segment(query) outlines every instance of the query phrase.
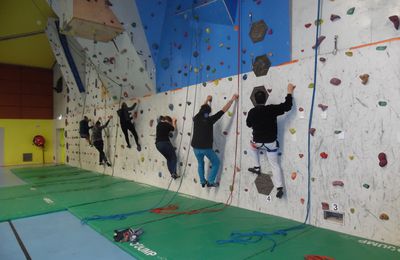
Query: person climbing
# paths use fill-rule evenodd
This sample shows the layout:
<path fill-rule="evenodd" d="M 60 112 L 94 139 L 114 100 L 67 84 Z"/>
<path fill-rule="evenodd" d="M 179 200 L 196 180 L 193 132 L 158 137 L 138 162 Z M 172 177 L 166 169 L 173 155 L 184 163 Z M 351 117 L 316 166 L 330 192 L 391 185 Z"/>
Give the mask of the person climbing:
<path fill-rule="evenodd" d="M 176 172 L 177 168 L 177 158 L 174 147 L 170 141 L 169 136 L 170 132 L 174 131 L 176 128 L 176 122 L 177 122 L 176 118 L 172 119 L 171 117 L 167 116 L 161 116 L 160 121 L 157 125 L 156 130 L 156 142 L 155 144 L 157 149 L 167 160 L 167 166 L 172 178 L 176 179 L 180 177 Z"/>
<path fill-rule="evenodd" d="M 276 188 L 277 186 L 277 192 L 276 197 L 280 198 L 284 195 L 283 188 L 282 171 L 278 159 L 279 143 L 277 139 L 277 116 L 283 115 L 286 112 L 290 111 L 292 107 L 292 97 L 295 87 L 296 86 L 290 83 L 287 88 L 287 95 L 285 99 L 285 102 L 277 105 L 265 105 L 268 97 L 265 91 L 260 91 L 256 92 L 254 97 L 257 105 L 249 111 L 246 121 L 247 126 L 253 129 L 253 137 L 250 143 L 250 153 L 255 163 L 255 167 L 247 169 L 252 173 L 261 174 L 261 168 L 259 158 L 259 152 L 262 151 L 266 152 L 267 157 L 270 164 L 273 175 L 273 183 Z"/>
<path fill-rule="evenodd" d="M 83 120 L 80 121 L 79 126 L 79 133 L 81 138 L 85 138 L 89 144 L 91 147 L 92 145 L 90 138 L 89 129 L 93 128 L 93 126 L 89 126 L 90 118 L 89 120 L 87 116 L 84 116 Z"/>
<path fill-rule="evenodd" d="M 129 139 L 128 130 L 133 134 L 137 147 L 137 151 L 141 151 L 141 145 L 139 144 L 139 140 L 138 135 L 135 129 L 135 125 L 132 122 L 132 118 L 129 111 L 133 110 L 136 107 L 137 103 L 135 103 L 130 107 L 129 108 L 125 102 L 123 102 L 120 109 L 117 112 L 118 115 L 120 119 L 120 123 L 122 130 L 124 134 L 127 145 L 128 148 L 132 148 L 131 147 Z"/>
<path fill-rule="evenodd" d="M 218 187 L 220 184 L 215 182 L 220 164 L 220 160 L 212 148 L 213 144 L 213 125 L 222 117 L 224 113 L 228 111 L 234 101 L 238 99 L 239 95 L 234 94 L 228 102 L 220 111 L 213 115 L 210 115 L 211 109 L 212 96 L 209 95 L 204 103 L 200 108 L 199 112 L 197 113 L 193 119 L 194 123 L 193 133 L 193 137 L 191 143 L 192 148 L 193 146 L 194 153 L 198 162 L 198 172 L 201 184 L 204 189 L 205 186 L 210 187 Z M 204 172 L 204 157 L 207 157 L 210 161 L 212 165 L 210 174 L 208 176 L 208 180 L 205 179 Z"/>
<path fill-rule="evenodd" d="M 104 165 L 104 162 L 107 166 L 111 167 L 111 164 L 109 163 L 103 150 L 104 148 L 104 143 L 102 135 L 102 130 L 107 127 L 110 121 L 111 117 L 110 117 L 107 122 L 103 125 L 101 125 L 100 121 L 97 121 L 93 127 L 92 130 L 92 142 L 95 147 L 99 152 L 99 163 L 100 165 Z"/>

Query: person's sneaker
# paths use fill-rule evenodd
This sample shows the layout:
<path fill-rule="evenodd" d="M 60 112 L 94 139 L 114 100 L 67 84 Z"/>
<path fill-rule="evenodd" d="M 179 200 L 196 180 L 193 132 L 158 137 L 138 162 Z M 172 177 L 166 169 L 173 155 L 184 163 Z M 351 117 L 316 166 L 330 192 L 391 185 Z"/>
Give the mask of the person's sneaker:
<path fill-rule="evenodd" d="M 129 145 L 128 143 L 127 148 L 130 149 L 131 147 L 130 143 Z"/>
<path fill-rule="evenodd" d="M 258 174 L 258 175 L 261 174 L 261 170 L 260 167 L 255 167 L 251 168 L 248 168 L 248 172 L 249 171 L 253 173 Z"/>
<path fill-rule="evenodd" d="M 279 187 L 278 189 L 277 187 L 277 192 L 276 197 L 280 199 L 281 199 L 284 193 L 283 191 L 283 187 Z"/>
<path fill-rule="evenodd" d="M 175 174 L 171 174 L 171 177 L 174 179 L 176 179 L 180 177 L 178 174 L 174 173 Z"/>
<path fill-rule="evenodd" d="M 139 145 L 137 145 L 137 149 L 140 153 L 141 149 L 141 146 Z"/>
<path fill-rule="evenodd" d="M 104 165 L 104 162 L 100 162 L 99 165 Z"/>
<path fill-rule="evenodd" d="M 203 187 L 208 186 L 208 182 L 206 181 L 205 183 L 201 183 L 202 188 L 205 188 Z"/>
<path fill-rule="evenodd" d="M 207 187 L 219 187 L 219 183 L 217 182 L 215 183 L 207 183 Z"/>
<path fill-rule="evenodd" d="M 108 162 L 106 162 L 107 166 L 109 167 L 113 166 Z"/>

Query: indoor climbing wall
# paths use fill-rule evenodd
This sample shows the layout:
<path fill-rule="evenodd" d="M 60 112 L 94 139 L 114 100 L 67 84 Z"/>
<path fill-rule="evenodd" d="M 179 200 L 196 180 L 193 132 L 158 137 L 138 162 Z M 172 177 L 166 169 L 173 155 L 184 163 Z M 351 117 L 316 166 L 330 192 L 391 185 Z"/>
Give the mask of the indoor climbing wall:
<path fill-rule="evenodd" d="M 86 95 L 81 93 L 74 82 L 55 30 L 50 24 L 48 28 L 49 38 L 67 85 L 65 105 L 59 104 L 65 112 L 67 155 L 69 164 L 173 190 L 211 200 L 225 202 L 233 188 L 233 205 L 301 221 L 305 218 L 308 192 L 311 196 L 309 224 L 388 243 L 400 245 L 400 229 L 398 222 L 400 215 L 398 182 L 400 165 L 396 158 L 397 148 L 400 144 L 400 92 L 398 87 L 400 59 L 400 34 L 398 20 L 400 5 L 397 0 L 385 0 L 384 4 L 373 1 L 324 1 L 321 13 L 321 20 L 317 20 L 317 1 L 293 1 L 291 15 L 292 61 L 284 64 L 273 63 L 267 75 L 256 77 L 252 71 L 237 74 L 237 62 L 230 64 L 232 74 L 211 80 L 204 79 L 185 88 L 172 90 L 152 95 L 131 95 L 129 83 L 123 84 L 111 75 L 121 75 L 120 67 L 109 64 L 112 73 L 106 74 L 102 62 L 85 62 Z M 285 195 L 281 200 L 275 197 L 276 189 L 271 187 L 269 179 L 270 168 L 264 157 L 262 163 L 263 175 L 257 176 L 246 170 L 254 165 L 248 153 L 251 131 L 245 124 L 247 113 L 253 106 L 250 97 L 254 87 L 264 85 L 269 93 L 268 103 L 283 103 L 289 81 L 296 85 L 293 109 L 278 119 L 281 162 L 285 184 Z M 236 91 L 240 93 L 240 99 L 214 127 L 214 148 L 221 160 L 220 188 L 201 188 L 197 174 L 197 163 L 190 146 L 192 130 L 192 118 L 208 95 L 213 95 L 213 111 L 220 109 Z M 178 128 L 171 140 L 177 149 L 179 173 L 184 176 L 169 185 L 171 179 L 164 159 L 157 151 L 154 144 L 157 120 L 160 115 L 169 115 L 178 119 Z M 78 136 L 79 121 L 86 115 L 94 121 L 100 119 L 104 123 L 112 116 L 109 127 L 105 131 L 105 151 L 113 166 L 104 168 L 98 164 L 98 152 Z M 132 149 L 127 149 L 116 112 L 121 102 L 139 103 L 132 114 L 143 150 L 138 152 L 131 135 Z M 256 10 L 262 4 L 273 4 L 269 1 L 242 1 L 241 18 L 248 19 L 250 10 Z M 88 52 L 87 58 L 99 53 L 110 55 L 114 43 L 108 43 L 108 47 L 97 43 L 95 52 Z M 251 61 L 252 46 L 249 42 L 245 51 L 239 50 L 242 60 Z M 316 91 L 312 126 L 309 130 L 311 100 L 314 87 Z M 311 190 L 307 190 L 307 159 L 309 155 L 311 163 Z M 226 41 L 225 34 L 210 34 L 210 42 Z M 314 48 L 318 47 L 316 81 L 314 85 Z M 121 41 L 118 46 L 119 50 L 134 47 Z M 315 31 L 318 23 L 321 31 L 316 45 Z M 308 133 L 311 139 L 310 155 L 306 146 Z M 267 37 L 253 45 L 261 45 L 269 40 Z M 117 64 L 124 57 L 115 55 Z M 248 33 L 242 33 L 241 38 L 249 37 Z M 143 82 L 137 88 L 145 89 Z M 153 42 L 148 39 L 149 50 Z M 146 15 L 151 15 L 152 10 L 148 9 Z M 177 72 L 180 67 L 170 67 Z M 136 19 L 136 26 L 143 26 Z M 237 25 L 237 18 L 231 29 Z M 232 186 L 235 171 L 235 184 Z"/>

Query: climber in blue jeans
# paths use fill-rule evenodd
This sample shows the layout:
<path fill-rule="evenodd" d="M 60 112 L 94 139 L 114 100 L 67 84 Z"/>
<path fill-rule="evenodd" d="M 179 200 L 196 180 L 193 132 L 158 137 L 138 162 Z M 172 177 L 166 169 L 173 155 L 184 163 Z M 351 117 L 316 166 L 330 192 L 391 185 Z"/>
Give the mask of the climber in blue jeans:
<path fill-rule="evenodd" d="M 218 187 L 220 183 L 216 183 L 215 180 L 217 176 L 220 164 L 220 160 L 212 148 L 213 144 L 213 125 L 222 117 L 225 112 L 227 112 L 233 103 L 233 102 L 237 100 L 239 96 L 236 93 L 221 110 L 214 115 L 210 115 L 211 109 L 212 96 L 209 95 L 204 103 L 200 108 L 199 112 L 197 113 L 193 119 L 194 123 L 193 133 L 193 137 L 191 143 L 196 157 L 198 162 L 198 172 L 201 184 L 204 189 L 205 186 L 210 187 Z M 208 177 L 208 180 L 205 179 L 204 157 L 207 157 L 210 161 L 212 166 L 211 171 Z"/>

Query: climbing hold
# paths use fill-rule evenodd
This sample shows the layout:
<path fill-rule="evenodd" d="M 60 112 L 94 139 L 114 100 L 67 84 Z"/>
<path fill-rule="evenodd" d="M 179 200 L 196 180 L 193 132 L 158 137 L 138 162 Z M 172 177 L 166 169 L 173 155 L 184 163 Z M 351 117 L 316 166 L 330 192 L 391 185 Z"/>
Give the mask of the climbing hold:
<path fill-rule="evenodd" d="M 345 52 L 346 55 L 350 57 L 354 56 L 353 55 L 353 52 L 349 51 Z"/>
<path fill-rule="evenodd" d="M 231 117 L 232 117 L 233 113 L 234 112 L 228 111 L 228 116 Z"/>
<path fill-rule="evenodd" d="M 305 111 L 304 110 L 301 106 L 298 110 L 301 112 Z"/>
<path fill-rule="evenodd" d="M 243 115 L 246 116 L 247 114 L 246 110 L 245 112 L 244 110 Z"/>
<path fill-rule="evenodd" d="M 199 52 L 198 51 L 194 51 L 193 53 L 193 57 L 195 57 L 195 58 L 199 56 Z"/>
<path fill-rule="evenodd" d="M 326 58 L 322 57 L 320 57 L 319 60 L 324 63 L 325 61 L 326 63 Z"/>
<path fill-rule="evenodd" d="M 152 46 L 153 49 L 157 50 L 159 47 L 159 45 L 157 43 L 153 43 Z"/>
<path fill-rule="evenodd" d="M 126 99 L 128 97 L 128 93 L 127 92 L 123 92 L 125 93 L 123 94 Z"/>
<path fill-rule="evenodd" d="M 162 173 L 160 172 L 159 171 L 158 175 L 161 179 L 162 176 Z"/>
<path fill-rule="evenodd" d="M 306 260 L 334 260 L 334 258 L 328 256 L 316 255 L 305 255 L 304 258 Z"/>
<path fill-rule="evenodd" d="M 318 19 L 320 20 L 315 20 L 314 23 L 315 26 L 320 25 L 322 25 L 324 21 L 322 20 L 324 19 Z"/>
<path fill-rule="evenodd" d="M 334 186 L 338 186 L 343 187 L 344 185 L 343 181 L 337 180 L 335 181 L 333 181 L 332 184 Z"/>
<path fill-rule="evenodd" d="M 385 101 L 380 101 L 379 100 L 378 105 L 383 107 L 387 105 L 387 102 Z"/>
<path fill-rule="evenodd" d="M 324 152 L 322 152 L 321 154 L 320 152 L 320 157 L 323 159 L 327 159 L 328 158 L 328 154 Z"/>
<path fill-rule="evenodd" d="M 307 28 L 310 28 L 312 24 L 310 23 L 308 23 L 304 25 L 306 29 Z"/>
<path fill-rule="evenodd" d="M 228 132 L 227 131 L 223 131 L 223 135 L 228 135 Z"/>
<path fill-rule="evenodd" d="M 347 15 L 351 15 L 354 14 L 355 8 L 356 7 L 353 7 L 347 10 Z"/>
<path fill-rule="evenodd" d="M 339 20 L 341 17 L 340 16 L 335 14 L 331 14 L 330 19 L 332 22 Z"/>
<path fill-rule="evenodd" d="M 309 132 L 311 136 L 314 136 L 316 129 L 314 128 L 310 128 Z"/>
<path fill-rule="evenodd" d="M 322 210 L 329 210 L 329 204 L 325 202 L 323 202 L 321 203 L 322 207 Z"/>
<path fill-rule="evenodd" d="M 207 34 L 210 34 L 211 30 L 208 26 L 205 30 Z"/>
<path fill-rule="evenodd" d="M 395 15 L 391 16 L 390 15 L 389 19 L 393 24 L 396 30 L 400 29 L 399 28 L 400 21 L 399 20 L 399 16 Z"/>
<path fill-rule="evenodd" d="M 332 78 L 330 81 L 331 84 L 337 86 L 341 84 L 341 80 L 337 78 Z"/>
<path fill-rule="evenodd" d="M 382 167 L 386 166 L 388 162 L 387 163 L 387 158 L 385 153 L 381 152 L 381 154 L 380 152 L 378 156 L 379 162 L 379 166 Z"/>
<path fill-rule="evenodd" d="M 314 177 L 312 177 L 311 180 L 313 182 L 317 179 Z"/>
<path fill-rule="evenodd" d="M 351 208 L 350 211 L 353 215 L 355 213 L 355 209 L 353 208 Z"/>
<path fill-rule="evenodd" d="M 380 214 L 379 218 L 382 220 L 389 220 L 389 216 L 385 213 L 381 213 L 383 214 Z"/>
<path fill-rule="evenodd" d="M 367 189 L 369 189 L 370 185 L 368 184 L 363 184 L 363 187 Z"/>
<path fill-rule="evenodd" d="M 194 183 L 197 183 L 197 179 L 195 178 L 193 179 Z"/>
<path fill-rule="evenodd" d="M 135 28 L 137 24 L 134 22 L 130 24 L 132 25 L 131 26 L 134 28 Z"/>
<path fill-rule="evenodd" d="M 365 74 L 361 75 L 358 77 L 362 80 L 362 84 L 365 85 L 367 84 L 369 79 L 369 75 L 368 74 Z"/>
<path fill-rule="evenodd" d="M 169 104 L 168 108 L 169 108 L 172 112 L 174 108 L 174 105 L 173 104 Z"/>
<path fill-rule="evenodd" d="M 300 201 L 301 204 L 304 204 L 305 201 L 304 198 L 301 198 Z"/>
<path fill-rule="evenodd" d="M 151 128 L 153 126 L 154 122 L 154 121 L 155 120 L 151 119 L 149 124 Z"/>
<path fill-rule="evenodd" d="M 230 185 L 229 188 L 230 191 L 233 191 L 234 190 L 234 186 L 232 185 Z"/>
<path fill-rule="evenodd" d="M 308 86 L 308 88 L 314 88 L 314 83 L 310 83 Z"/>
<path fill-rule="evenodd" d="M 161 66 L 164 70 L 168 69 L 170 64 L 169 63 L 169 59 L 167 58 L 165 58 L 161 60 Z"/>
<path fill-rule="evenodd" d="M 256 57 L 253 63 L 253 72 L 255 73 L 256 77 L 268 75 L 267 74 L 271 65 L 271 63 L 267 56 L 266 55 L 262 55 Z"/>
<path fill-rule="evenodd" d="M 296 133 L 296 129 L 294 128 L 290 128 L 289 131 L 292 135 Z"/>
<path fill-rule="evenodd" d="M 334 133 L 334 134 L 338 135 L 336 134 L 339 134 L 343 132 L 340 130 L 335 130 Z"/>
<path fill-rule="evenodd" d="M 248 192 L 248 189 L 246 188 L 243 190 L 246 192 Z"/>
<path fill-rule="evenodd" d="M 297 175 L 297 173 L 296 172 L 292 172 L 291 175 L 291 179 L 294 180 L 296 179 Z"/>
<path fill-rule="evenodd" d="M 142 161 L 140 162 L 144 162 L 145 158 L 142 156 L 140 160 Z"/>
<path fill-rule="evenodd" d="M 355 157 L 352 155 L 350 155 L 349 158 L 350 160 L 354 160 Z"/>
<path fill-rule="evenodd" d="M 318 107 L 321 108 L 322 112 L 323 111 L 327 110 L 328 106 L 327 105 L 319 104 L 318 103 Z"/>
<path fill-rule="evenodd" d="M 244 79 L 242 80 L 246 80 L 247 78 L 247 74 L 244 74 L 242 78 Z"/>
<path fill-rule="evenodd" d="M 313 49 L 318 48 L 323 41 L 326 37 L 324 36 L 319 36 L 317 40 L 316 46 L 315 44 L 312 48 Z"/>
<path fill-rule="evenodd" d="M 386 50 L 387 46 L 378 46 L 377 45 L 376 50 L 381 51 Z"/>
<path fill-rule="evenodd" d="M 259 42 L 263 40 L 268 29 L 268 27 L 264 20 L 259 20 L 261 21 L 254 22 L 252 23 L 249 35 L 253 43 Z"/>
<path fill-rule="evenodd" d="M 304 157 L 304 154 L 299 154 L 299 157 L 302 158 Z"/>

